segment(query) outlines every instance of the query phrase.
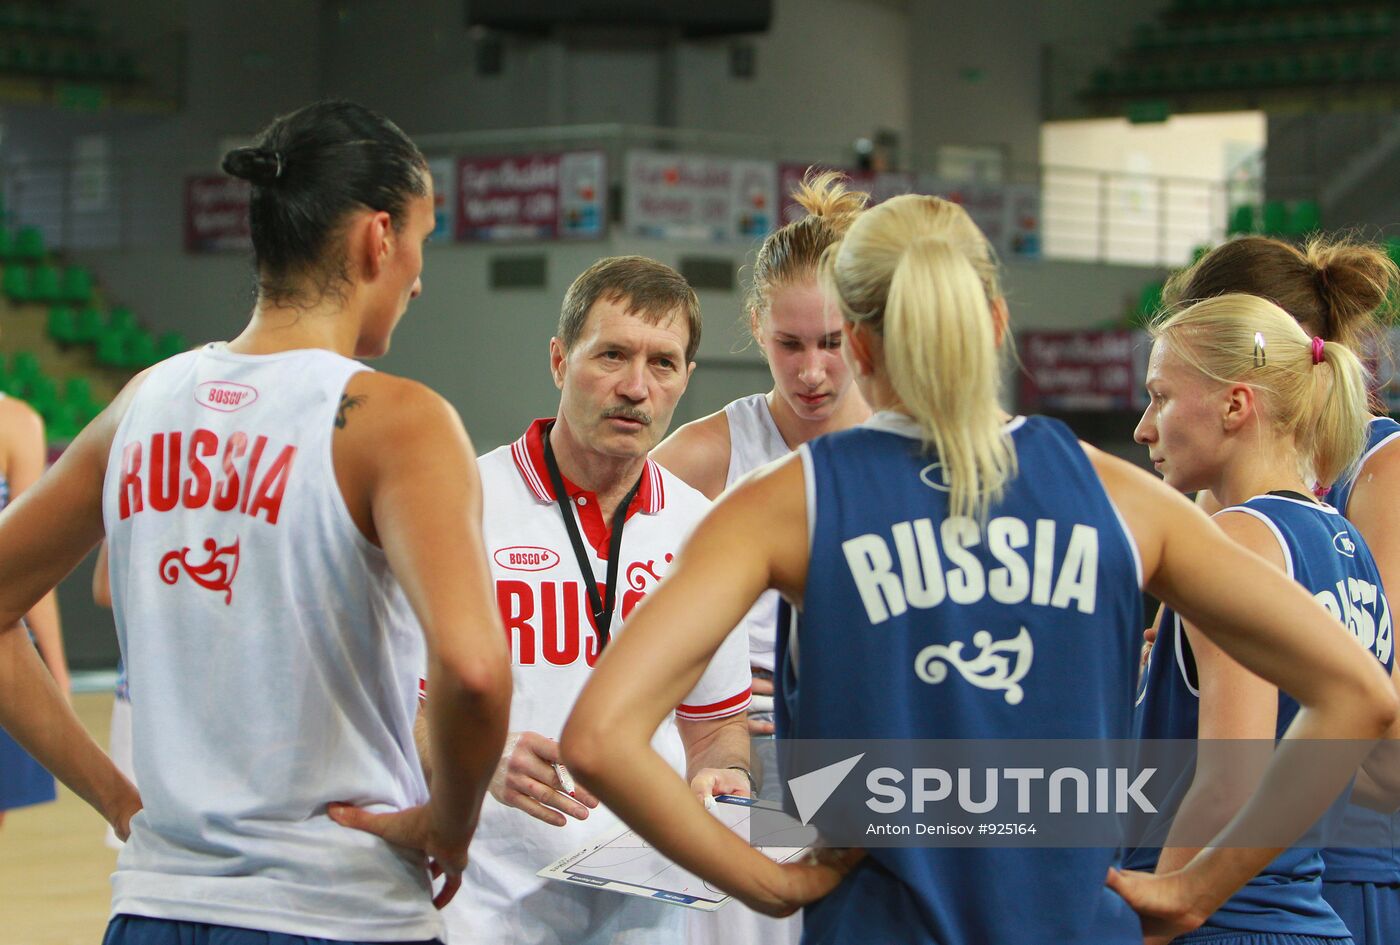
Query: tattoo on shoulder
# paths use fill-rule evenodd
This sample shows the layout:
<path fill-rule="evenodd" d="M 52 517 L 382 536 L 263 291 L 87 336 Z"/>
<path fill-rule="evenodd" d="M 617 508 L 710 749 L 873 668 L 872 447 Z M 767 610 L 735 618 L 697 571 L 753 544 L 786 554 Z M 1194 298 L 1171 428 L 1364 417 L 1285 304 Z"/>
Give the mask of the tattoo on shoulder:
<path fill-rule="evenodd" d="M 367 395 L 343 395 L 342 395 L 334 422 L 337 429 L 345 428 L 347 421 L 347 412 L 351 409 L 363 405 L 367 399 Z"/>

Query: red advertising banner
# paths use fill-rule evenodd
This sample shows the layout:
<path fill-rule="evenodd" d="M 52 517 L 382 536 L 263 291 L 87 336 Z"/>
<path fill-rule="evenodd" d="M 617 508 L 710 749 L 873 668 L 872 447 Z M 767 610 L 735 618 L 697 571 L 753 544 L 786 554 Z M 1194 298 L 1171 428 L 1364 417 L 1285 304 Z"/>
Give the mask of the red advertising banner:
<path fill-rule="evenodd" d="M 457 161 L 455 237 L 460 241 L 554 240 L 564 238 L 595 238 L 602 235 L 606 186 L 604 153 L 590 151 L 486 157 L 463 157 Z"/>
<path fill-rule="evenodd" d="M 184 245 L 187 252 L 200 253 L 227 251 L 246 251 L 251 249 L 248 218 L 250 184 L 246 181 L 223 175 L 186 177 L 184 192 Z"/>
<path fill-rule="evenodd" d="M 1143 384 L 1150 345 L 1145 332 L 1129 329 L 1095 331 L 1029 331 L 1019 334 L 1019 345 L 1022 367 L 1019 406 L 1023 411 L 1137 410 L 1146 404 Z"/>

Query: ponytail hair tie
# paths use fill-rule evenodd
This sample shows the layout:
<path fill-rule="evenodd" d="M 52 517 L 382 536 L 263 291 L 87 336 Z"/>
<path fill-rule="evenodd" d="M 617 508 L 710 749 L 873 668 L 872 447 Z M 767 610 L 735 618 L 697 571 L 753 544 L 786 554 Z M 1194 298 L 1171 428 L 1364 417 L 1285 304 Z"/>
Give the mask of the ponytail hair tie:
<path fill-rule="evenodd" d="M 1323 363 L 1324 358 L 1325 340 L 1318 336 L 1314 336 L 1311 343 L 1312 363 L 1316 365 Z"/>

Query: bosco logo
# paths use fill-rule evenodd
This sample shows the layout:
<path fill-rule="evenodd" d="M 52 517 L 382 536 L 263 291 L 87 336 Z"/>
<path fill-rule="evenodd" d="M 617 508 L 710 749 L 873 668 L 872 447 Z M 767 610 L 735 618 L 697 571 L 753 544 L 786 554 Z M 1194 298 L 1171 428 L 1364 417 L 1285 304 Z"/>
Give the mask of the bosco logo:
<path fill-rule="evenodd" d="M 231 412 L 247 406 L 258 399 L 258 391 L 251 386 L 225 381 L 210 381 L 198 385 L 195 390 L 195 401 L 208 408 L 224 412 Z"/>
<path fill-rule="evenodd" d="M 513 546 L 497 550 L 494 555 L 496 563 L 506 569 L 520 571 L 544 571 L 553 567 L 561 561 L 559 554 L 549 549 L 536 546 Z"/>
<path fill-rule="evenodd" d="M 1355 543 L 1350 537 L 1346 531 L 1341 531 L 1334 536 L 1333 540 L 1334 548 L 1341 554 L 1350 558 L 1354 558 L 1357 548 Z"/>

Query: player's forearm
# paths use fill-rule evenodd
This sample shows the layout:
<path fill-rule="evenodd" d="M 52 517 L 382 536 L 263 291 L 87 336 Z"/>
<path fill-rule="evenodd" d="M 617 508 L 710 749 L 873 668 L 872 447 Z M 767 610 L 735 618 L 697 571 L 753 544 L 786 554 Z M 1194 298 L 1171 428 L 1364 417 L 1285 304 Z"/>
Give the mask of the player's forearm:
<path fill-rule="evenodd" d="M 26 622 L 45 665 L 64 690 L 68 688 L 69 675 L 64 644 L 62 637 L 56 593 L 51 591 L 26 615 Z"/>
<path fill-rule="evenodd" d="M 1345 698 L 1342 706 L 1301 710 L 1276 750 L 1256 793 L 1223 831 L 1185 867 L 1185 873 L 1203 890 L 1202 901 L 1211 912 L 1314 824 L 1341 793 L 1375 742 L 1347 739 L 1357 728 L 1345 719 Z"/>
<path fill-rule="evenodd" d="M 707 768 L 724 769 L 738 767 L 751 772 L 750 745 L 746 711 L 724 719 L 709 721 L 678 720 L 678 727 L 686 750 L 687 779 L 693 779 L 698 772 Z"/>
<path fill-rule="evenodd" d="M 38 657 L 18 624 L 0 632 L 0 724 L 47 769 L 113 824 L 130 816 L 140 803 L 135 789 L 87 733 Z"/>
<path fill-rule="evenodd" d="M 718 888 L 749 903 L 784 904 L 779 891 L 784 888 L 781 867 L 748 844 L 697 803 L 685 781 L 653 750 L 644 732 L 611 732 L 602 736 L 569 723 L 560 742 L 564 761 L 579 781 L 664 856 Z"/>
<path fill-rule="evenodd" d="M 501 755 L 507 731 L 511 688 L 509 668 L 484 661 L 447 668 L 434 661 L 430 664 L 426 710 L 427 748 L 425 769 L 430 772 L 431 791 L 438 818 L 437 826 L 444 836 L 469 836 L 477 821 L 481 805 Z"/>

